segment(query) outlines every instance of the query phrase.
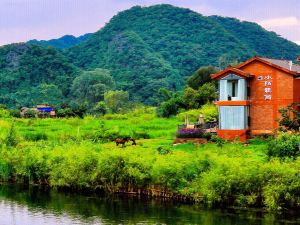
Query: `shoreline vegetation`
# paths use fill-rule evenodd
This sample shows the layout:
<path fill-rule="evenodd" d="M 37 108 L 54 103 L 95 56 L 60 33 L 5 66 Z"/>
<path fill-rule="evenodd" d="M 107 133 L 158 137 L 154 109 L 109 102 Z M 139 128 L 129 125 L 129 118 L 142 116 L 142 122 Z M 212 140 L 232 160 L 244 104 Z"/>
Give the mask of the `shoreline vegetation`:
<path fill-rule="evenodd" d="M 160 118 L 155 115 L 153 108 L 141 108 L 127 114 L 108 114 L 98 118 L 87 115 L 84 119 L 76 118 L 52 119 L 22 119 L 4 118 L 0 119 L 1 130 L 0 135 L 1 140 L 0 151 L 0 181 L 28 184 L 38 184 L 60 189 L 102 191 L 110 193 L 126 192 L 171 198 L 181 200 L 187 200 L 211 206 L 263 207 L 270 211 L 275 211 L 289 209 L 298 209 L 300 202 L 300 181 L 299 177 L 300 161 L 297 157 L 284 159 L 277 157 L 270 157 L 270 146 L 275 149 L 286 146 L 279 146 L 280 141 L 275 142 L 270 140 L 254 139 L 247 145 L 238 142 L 221 144 L 213 143 L 198 145 L 190 143 L 177 145 L 173 145 L 174 136 L 181 117 Z M 116 137 L 128 135 L 137 139 L 137 145 L 133 146 L 128 143 L 126 148 L 118 147 L 111 141 Z M 291 139 L 286 139 L 283 134 L 284 143 L 291 144 Z"/>

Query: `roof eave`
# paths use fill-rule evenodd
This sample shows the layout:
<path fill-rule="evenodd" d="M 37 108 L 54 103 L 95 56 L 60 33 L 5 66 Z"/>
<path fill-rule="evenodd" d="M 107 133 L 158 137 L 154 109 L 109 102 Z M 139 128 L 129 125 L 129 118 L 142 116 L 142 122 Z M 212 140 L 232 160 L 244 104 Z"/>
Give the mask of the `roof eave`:
<path fill-rule="evenodd" d="M 296 76 L 300 76 L 300 73 L 299 73 L 295 71 L 291 71 L 282 67 L 267 61 L 262 59 L 262 58 L 255 56 L 237 66 L 236 68 L 239 69 L 252 62 L 256 60 L 268 65 L 272 67 L 274 67 L 289 74 Z"/>
<path fill-rule="evenodd" d="M 246 78 L 250 78 L 254 76 L 253 74 L 242 71 L 236 68 L 230 67 L 227 68 L 217 73 L 212 75 L 211 76 L 212 79 L 218 79 L 223 77 L 227 75 L 227 73 L 231 72 L 239 76 L 245 77 Z"/>

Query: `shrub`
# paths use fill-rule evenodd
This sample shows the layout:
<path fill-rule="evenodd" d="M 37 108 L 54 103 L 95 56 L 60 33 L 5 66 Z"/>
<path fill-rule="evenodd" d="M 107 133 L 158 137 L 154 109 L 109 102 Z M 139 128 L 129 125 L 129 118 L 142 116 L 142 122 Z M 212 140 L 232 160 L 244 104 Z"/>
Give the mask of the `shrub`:
<path fill-rule="evenodd" d="M 136 139 L 150 139 L 150 136 L 147 132 L 143 131 L 133 131 L 133 133 L 132 137 Z"/>
<path fill-rule="evenodd" d="M 280 125 L 282 130 L 294 130 L 299 131 L 300 123 L 300 112 L 298 111 L 300 107 L 300 104 L 293 103 L 288 106 L 279 110 L 280 115 L 281 113 L 281 118 L 279 122 L 279 126 Z"/>
<path fill-rule="evenodd" d="M 206 138 L 209 142 L 211 140 L 212 136 L 213 135 L 209 132 L 204 132 L 203 134 L 203 138 Z"/>
<path fill-rule="evenodd" d="M 300 148 L 299 150 L 300 144 L 300 136 L 299 134 L 285 133 L 280 133 L 278 137 L 269 142 L 268 145 L 267 155 L 270 157 L 277 157 L 282 158 L 289 157 L 293 158 L 297 157 L 300 153 Z"/>
<path fill-rule="evenodd" d="M 218 159 L 214 159 L 213 166 L 211 166 L 209 170 L 203 173 L 199 178 L 194 180 L 195 190 L 199 195 L 200 200 L 211 205 L 219 204 L 234 205 L 243 205 L 245 206 L 254 205 L 259 201 L 261 185 L 262 185 L 260 178 L 258 177 L 259 171 L 255 162 L 245 159 L 236 160 L 235 158 L 226 157 L 219 156 Z"/>
<path fill-rule="evenodd" d="M 0 107 L 0 118 L 10 118 L 11 116 L 10 111 L 4 108 Z"/>
<path fill-rule="evenodd" d="M 27 111 L 25 115 L 27 118 L 33 118 L 37 117 L 37 112 L 33 110 L 31 110 L 31 109 Z"/>
<path fill-rule="evenodd" d="M 107 106 L 104 101 L 100 101 L 100 103 L 99 101 L 93 109 L 93 113 L 95 113 L 97 115 L 105 115 L 108 111 L 109 110 Z"/>
<path fill-rule="evenodd" d="M 6 136 L 4 142 L 7 146 L 14 147 L 18 144 L 18 140 L 15 129 L 15 126 L 14 122 L 13 122 L 10 127 Z"/>
<path fill-rule="evenodd" d="M 159 107 L 157 109 L 157 115 L 161 117 L 172 117 L 170 116 L 175 115 L 179 112 L 180 108 L 179 104 L 178 103 L 178 99 L 174 98 L 173 98 L 169 100 L 161 103 Z"/>
<path fill-rule="evenodd" d="M 218 136 L 216 135 L 212 135 L 210 140 L 215 143 L 217 143 L 215 144 L 219 147 L 221 147 L 225 144 L 225 140 L 224 140 Z"/>
<path fill-rule="evenodd" d="M 9 112 L 11 116 L 12 117 L 16 118 L 20 118 L 21 117 L 20 112 L 20 110 L 16 109 L 12 109 L 10 110 L 9 111 Z"/>
<path fill-rule="evenodd" d="M 178 114 L 177 118 L 178 116 L 179 121 L 183 122 L 185 120 L 186 114 L 191 122 L 197 122 L 199 118 L 199 115 L 202 114 L 205 122 L 213 122 L 217 121 L 218 117 L 218 111 L 216 106 L 208 103 L 208 104 L 203 105 L 200 109 L 194 109 L 183 112 L 179 114 Z"/>
<path fill-rule="evenodd" d="M 122 114 L 106 114 L 102 117 L 106 120 L 127 120 L 128 118 L 129 117 L 125 114 L 126 115 Z"/>
<path fill-rule="evenodd" d="M 205 131 L 201 129 L 181 129 L 177 131 L 176 136 L 178 138 L 202 138 L 204 135 Z"/>
<path fill-rule="evenodd" d="M 184 122 L 185 121 L 185 117 L 188 116 L 190 122 L 193 123 L 197 122 L 199 118 L 200 113 L 200 109 L 194 109 L 190 110 L 180 113 L 177 115 L 178 119 L 180 122 Z"/>
<path fill-rule="evenodd" d="M 30 141 L 34 141 L 47 140 L 48 138 L 48 137 L 45 133 L 39 132 L 37 133 L 33 132 L 29 132 L 24 135 L 25 140 Z"/>
<path fill-rule="evenodd" d="M 161 155 L 163 155 L 170 154 L 172 151 L 170 148 L 161 146 L 157 148 L 158 153 Z"/>
<path fill-rule="evenodd" d="M 216 106 L 212 104 L 208 103 L 204 105 L 200 108 L 200 112 L 204 117 L 205 122 L 214 122 L 218 120 L 218 110 Z"/>

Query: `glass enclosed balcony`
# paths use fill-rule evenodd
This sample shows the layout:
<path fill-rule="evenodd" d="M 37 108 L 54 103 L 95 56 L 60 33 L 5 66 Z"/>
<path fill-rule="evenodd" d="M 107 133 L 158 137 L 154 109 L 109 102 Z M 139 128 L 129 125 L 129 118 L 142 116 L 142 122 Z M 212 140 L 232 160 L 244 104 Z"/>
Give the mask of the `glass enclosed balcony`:
<path fill-rule="evenodd" d="M 219 80 L 219 101 L 238 101 L 247 100 L 247 83 L 246 79 L 243 78 L 233 74 L 229 74 L 229 75 Z"/>

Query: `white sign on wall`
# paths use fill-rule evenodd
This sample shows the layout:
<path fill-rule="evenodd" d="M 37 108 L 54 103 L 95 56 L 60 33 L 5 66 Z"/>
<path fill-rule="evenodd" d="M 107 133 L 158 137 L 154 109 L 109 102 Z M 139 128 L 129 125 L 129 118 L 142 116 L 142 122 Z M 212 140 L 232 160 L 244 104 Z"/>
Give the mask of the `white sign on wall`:
<path fill-rule="evenodd" d="M 265 76 L 258 76 L 258 78 L 256 78 L 260 81 L 263 81 L 264 85 L 264 100 L 272 100 L 272 77 L 271 75 L 267 75 Z"/>

